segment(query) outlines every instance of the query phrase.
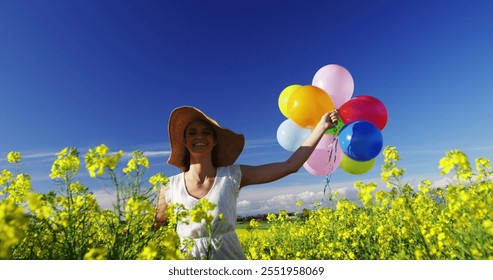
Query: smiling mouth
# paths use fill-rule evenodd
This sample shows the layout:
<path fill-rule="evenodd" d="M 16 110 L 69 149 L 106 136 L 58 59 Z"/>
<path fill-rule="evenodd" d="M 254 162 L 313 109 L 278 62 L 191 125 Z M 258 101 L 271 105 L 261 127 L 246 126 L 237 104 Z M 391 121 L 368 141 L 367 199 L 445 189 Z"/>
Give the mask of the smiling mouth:
<path fill-rule="evenodd" d="M 197 146 L 206 146 L 206 144 L 204 143 L 196 143 L 192 145 L 196 147 Z"/>

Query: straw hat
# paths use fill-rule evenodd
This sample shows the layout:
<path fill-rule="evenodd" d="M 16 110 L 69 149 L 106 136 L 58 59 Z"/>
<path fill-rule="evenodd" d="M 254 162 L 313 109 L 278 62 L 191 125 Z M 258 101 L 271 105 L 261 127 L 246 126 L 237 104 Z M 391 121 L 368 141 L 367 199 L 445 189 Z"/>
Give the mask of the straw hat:
<path fill-rule="evenodd" d="M 217 157 L 217 166 L 227 166 L 233 164 L 239 156 L 243 149 L 245 141 L 244 136 L 222 127 L 213 119 L 209 117 L 198 109 L 190 106 L 183 106 L 173 110 L 169 118 L 168 126 L 168 130 L 171 149 L 171 153 L 169 158 L 168 163 L 177 167 L 184 171 L 186 168 L 183 163 L 186 148 L 184 142 L 184 130 L 189 123 L 196 120 L 203 120 L 209 123 L 214 129 L 217 136 L 217 143 L 216 147 Z"/>

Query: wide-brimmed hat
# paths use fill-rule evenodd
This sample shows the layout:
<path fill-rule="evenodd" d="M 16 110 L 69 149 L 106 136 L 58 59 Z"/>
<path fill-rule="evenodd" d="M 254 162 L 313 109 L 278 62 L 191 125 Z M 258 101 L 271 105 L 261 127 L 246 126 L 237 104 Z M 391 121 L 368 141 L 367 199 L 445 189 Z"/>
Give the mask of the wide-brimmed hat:
<path fill-rule="evenodd" d="M 217 138 L 216 152 L 217 154 L 217 166 L 227 166 L 233 164 L 239 156 L 243 149 L 245 141 L 244 135 L 236 133 L 228 129 L 221 127 L 217 122 L 195 107 L 189 106 L 183 106 L 174 109 L 170 115 L 168 125 L 168 129 L 171 152 L 168 163 L 177 167 L 183 171 L 187 170 L 183 162 L 186 148 L 184 138 L 184 131 L 187 125 L 193 121 L 198 120 L 203 120 L 209 123 L 215 131 Z"/>

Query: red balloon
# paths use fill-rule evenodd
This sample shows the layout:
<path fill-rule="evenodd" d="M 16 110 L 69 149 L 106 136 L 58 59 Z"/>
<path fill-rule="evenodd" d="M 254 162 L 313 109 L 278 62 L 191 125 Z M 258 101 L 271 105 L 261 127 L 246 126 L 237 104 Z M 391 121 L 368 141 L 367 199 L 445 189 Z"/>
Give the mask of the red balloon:
<path fill-rule="evenodd" d="M 344 123 L 348 124 L 355 121 L 367 121 L 372 123 L 381 130 L 383 130 L 387 123 L 388 119 L 388 115 L 387 110 L 383 103 L 378 99 L 374 97 L 370 96 L 358 96 L 349 100 L 342 105 L 339 109 L 339 115 L 341 119 Z"/>

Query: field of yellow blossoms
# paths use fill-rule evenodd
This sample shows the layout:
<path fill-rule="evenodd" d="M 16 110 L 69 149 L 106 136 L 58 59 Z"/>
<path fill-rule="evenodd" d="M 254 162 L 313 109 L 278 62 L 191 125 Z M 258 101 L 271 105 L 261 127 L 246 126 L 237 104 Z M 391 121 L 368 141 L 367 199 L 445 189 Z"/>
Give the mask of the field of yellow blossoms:
<path fill-rule="evenodd" d="M 457 180 L 445 187 L 436 187 L 428 180 L 424 180 L 414 187 L 403 182 L 405 169 L 398 167 L 399 155 L 395 147 L 388 146 L 383 150 L 384 162 L 381 172 L 382 181 L 388 185 L 386 190 L 377 190 L 377 183 L 356 182 L 354 186 L 359 192 L 360 203 L 352 202 L 332 191 L 330 199 L 334 208 L 316 207 L 312 210 L 306 210 L 290 218 L 285 211 L 268 215 L 269 228 L 259 228 L 259 222 L 252 219 L 247 233 L 239 236 L 247 258 L 284 260 L 305 259 L 357 260 L 420 259 L 442 259 L 446 260 L 493 259 L 493 186 L 490 160 L 483 158 L 476 159 L 473 167 L 465 154 L 458 150 L 448 151 L 439 164 L 442 174 L 454 174 Z M 108 147 L 101 145 L 88 151 L 82 158 L 91 177 L 104 177 L 111 180 L 116 196 L 113 210 L 101 209 L 89 189 L 75 178 L 81 167 L 81 158 L 76 148 L 65 148 L 58 153 L 52 167 L 50 176 L 60 188 L 47 193 L 33 192 L 30 175 L 21 172 L 22 155 L 18 152 L 11 152 L 6 156 L 11 168 L 0 171 L 0 259 L 38 260 L 97 259 L 129 260 L 134 259 L 185 259 L 182 249 L 190 246 L 181 242 L 175 231 L 177 221 L 204 221 L 208 226 L 213 218 L 209 211 L 216 206 L 203 199 L 194 209 L 184 209 L 179 205 L 171 205 L 170 214 L 168 224 L 158 229 L 154 228 L 155 197 L 159 186 L 167 183 L 168 179 L 162 172 L 152 176 L 147 181 L 142 178 L 149 167 L 149 161 L 141 151 L 136 151 L 122 169 L 120 160 L 124 152 L 110 152 Z"/>

